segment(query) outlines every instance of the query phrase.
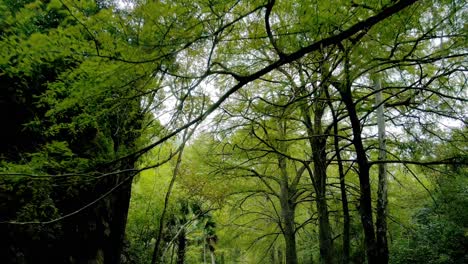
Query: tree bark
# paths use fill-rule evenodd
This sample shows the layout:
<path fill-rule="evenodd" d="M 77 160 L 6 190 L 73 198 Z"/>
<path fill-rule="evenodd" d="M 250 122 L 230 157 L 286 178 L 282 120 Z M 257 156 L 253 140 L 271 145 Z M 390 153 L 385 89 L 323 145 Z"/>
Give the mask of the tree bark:
<path fill-rule="evenodd" d="M 204 243 L 203 250 L 203 263 L 206 264 L 206 247 L 207 247 L 206 243 Z"/>
<path fill-rule="evenodd" d="M 329 220 L 329 215 L 326 197 L 326 183 L 327 177 L 326 166 L 326 144 L 327 136 L 323 135 L 322 120 L 325 108 L 325 104 L 317 99 L 313 105 L 315 107 L 314 112 L 314 118 L 313 125 L 309 112 L 304 104 L 301 105 L 301 109 L 303 120 L 306 126 L 312 153 L 312 159 L 314 164 L 313 175 L 310 175 L 316 194 L 316 198 L 315 200 L 317 209 L 319 224 L 319 236 L 320 258 L 321 263 L 334 264 L 333 243 L 331 236 L 331 230 Z M 320 87 L 321 91 L 319 97 L 321 97 L 325 92 L 326 87 Z"/>
<path fill-rule="evenodd" d="M 161 258 L 160 245 L 162 240 L 162 236 L 164 227 L 165 216 L 174 184 L 179 173 L 180 167 L 182 160 L 182 156 L 185 146 L 187 140 L 191 135 L 195 129 L 195 128 L 190 132 L 186 129 L 182 137 L 182 142 L 180 146 L 177 160 L 175 165 L 170 183 L 165 197 L 163 210 L 160 217 L 159 222 L 159 226 L 155 244 L 152 256 L 151 264 L 155 264 L 158 263 L 160 256 Z"/>
<path fill-rule="evenodd" d="M 389 255 L 387 239 L 387 224 L 386 220 L 388 207 L 387 206 L 388 202 L 387 197 L 387 184 L 386 163 L 378 163 L 378 185 L 376 219 L 376 236 L 378 252 L 380 259 L 380 263 L 387 264 L 389 259 Z M 379 78 L 375 82 L 375 88 L 377 91 L 375 97 L 375 103 L 377 107 L 378 140 L 379 142 L 379 152 L 378 159 L 379 161 L 386 160 L 386 142 L 385 127 L 384 106 L 382 100 L 381 82 Z"/>
<path fill-rule="evenodd" d="M 326 197 L 326 166 L 325 141 L 318 137 L 314 137 L 312 147 L 313 151 L 314 171 L 314 176 L 316 184 L 316 202 L 319 224 L 319 240 L 321 263 L 331 264 L 334 263 L 333 258 L 333 249 L 330 226 L 329 219 L 329 215 Z"/>
<path fill-rule="evenodd" d="M 350 87 L 340 87 L 340 91 L 342 99 L 347 109 L 352 128 L 353 136 L 352 143 L 355 149 L 357 158 L 356 159 L 358 166 L 358 174 L 360 185 L 360 194 L 359 211 L 362 225 L 364 230 L 366 251 L 367 259 L 369 264 L 380 264 L 377 249 L 374 226 L 373 225 L 371 190 L 369 169 L 370 169 L 365 149 L 363 145 L 361 134 L 361 125 L 357 114 Z"/>
<path fill-rule="evenodd" d="M 178 236 L 177 242 L 178 246 L 177 253 L 177 264 L 183 264 L 185 261 L 185 255 L 187 243 L 186 234 L 185 229 L 182 229 Z"/>
<path fill-rule="evenodd" d="M 348 264 L 350 257 L 350 217 L 346 190 L 345 177 L 341 155 L 341 151 L 339 146 L 338 125 L 338 119 L 334 108 L 330 100 L 329 101 L 330 97 L 328 89 L 325 90 L 328 104 L 332 115 L 333 121 L 334 141 L 334 145 L 338 167 L 340 183 L 340 190 L 342 206 L 343 216 L 343 221 L 342 256 L 342 264 Z"/>
<path fill-rule="evenodd" d="M 290 196 L 288 185 L 287 178 L 281 181 L 280 201 L 281 205 L 281 214 L 283 226 L 283 235 L 285 240 L 286 248 L 286 264 L 298 264 L 296 249 L 295 232 L 294 217 L 295 219 L 295 205 L 291 201 L 289 196 Z M 280 166 L 282 171 L 285 172 L 285 165 L 286 165 L 284 161 L 280 161 Z"/>
<path fill-rule="evenodd" d="M 335 147 L 338 164 L 340 183 L 340 190 L 342 203 L 343 219 L 343 230 L 342 251 L 343 249 L 342 262 L 344 264 L 348 264 L 350 256 L 350 218 L 346 188 L 345 178 L 342 161 L 341 160 L 341 156 L 339 148 L 339 142 L 338 138 L 339 137 L 335 136 Z M 336 135 L 338 131 L 337 124 L 334 130 Z"/>
<path fill-rule="evenodd" d="M 211 251 L 210 249 L 211 263 L 212 264 L 216 264 L 216 260 L 214 252 L 215 251 Z"/>
<path fill-rule="evenodd" d="M 297 264 L 298 262 L 297 257 L 295 235 L 295 205 L 291 199 L 291 195 L 289 187 L 286 159 L 282 154 L 278 154 L 278 164 L 281 175 L 280 176 L 280 196 L 282 228 L 283 234 L 285 240 L 286 248 L 286 264 Z M 279 127 L 281 138 L 284 138 L 286 131 L 285 124 L 283 124 L 284 120 L 279 122 Z M 287 152 L 283 142 L 280 142 L 279 150 L 283 153 Z"/>

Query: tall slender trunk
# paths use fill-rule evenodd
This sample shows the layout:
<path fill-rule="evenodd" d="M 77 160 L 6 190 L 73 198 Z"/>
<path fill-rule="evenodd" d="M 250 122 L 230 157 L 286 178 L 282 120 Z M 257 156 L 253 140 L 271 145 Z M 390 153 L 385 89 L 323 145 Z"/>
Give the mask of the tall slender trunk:
<path fill-rule="evenodd" d="M 346 189 L 345 176 L 343 171 L 343 167 L 341 159 L 339 152 L 337 152 L 338 164 L 339 168 L 340 186 L 340 190 L 342 202 L 343 220 L 343 228 L 342 251 L 343 249 L 342 262 L 344 264 L 348 264 L 350 256 L 350 217 Z"/>
<path fill-rule="evenodd" d="M 189 138 L 193 132 L 189 133 L 188 130 L 185 130 L 182 139 L 182 143 L 179 148 L 179 152 L 175 167 L 174 168 L 171 180 L 165 197 L 163 209 L 159 221 L 159 227 L 157 236 L 152 256 L 151 264 L 155 264 L 160 261 L 161 253 L 160 245 L 162 241 L 162 237 L 164 226 L 165 216 L 174 184 L 175 184 L 176 179 L 179 172 L 181 161 L 182 163 L 182 156 L 187 138 Z"/>
<path fill-rule="evenodd" d="M 177 264 L 184 264 L 185 260 L 185 255 L 187 243 L 185 228 L 183 228 L 179 234 L 177 240 L 178 249 L 177 250 Z"/>
<path fill-rule="evenodd" d="M 216 264 L 216 260 L 215 256 L 214 251 L 210 250 L 211 262 L 211 264 Z"/>
<path fill-rule="evenodd" d="M 387 239 L 387 224 L 386 220 L 388 207 L 387 206 L 388 202 L 387 197 L 387 184 L 386 163 L 379 163 L 378 168 L 378 185 L 376 219 L 376 235 L 378 252 L 380 259 L 380 263 L 387 264 L 389 259 L 389 255 Z M 386 160 L 386 138 L 384 110 L 384 106 L 382 102 L 382 95 L 380 79 L 375 80 L 375 89 L 377 90 L 375 98 L 375 103 L 377 107 L 378 141 L 379 139 L 379 151 L 378 160 Z"/>
<path fill-rule="evenodd" d="M 329 215 L 326 197 L 326 166 L 325 141 L 315 136 L 313 139 L 314 143 L 312 147 L 313 151 L 314 171 L 315 182 L 317 186 L 316 189 L 316 198 L 315 200 L 317 209 L 319 225 L 319 238 L 320 254 L 321 258 L 319 262 L 329 264 L 334 263 L 333 258 L 333 250 L 330 226 L 329 219 Z"/>
<path fill-rule="evenodd" d="M 203 252 L 203 263 L 206 264 L 206 247 L 207 247 L 206 243 L 204 243 Z"/>
<path fill-rule="evenodd" d="M 343 168 L 339 146 L 339 142 L 338 138 L 339 137 L 335 136 L 335 146 L 338 165 L 339 172 L 340 186 L 341 199 L 342 203 L 343 219 L 343 225 L 342 252 L 343 250 L 342 257 L 342 264 L 348 264 L 350 256 L 350 217 L 346 189 L 345 176 Z M 335 134 L 337 135 L 337 128 L 335 128 Z"/>
<path fill-rule="evenodd" d="M 291 200 L 292 196 L 290 192 L 289 185 L 287 168 L 286 159 L 282 154 L 278 154 L 278 164 L 281 175 L 280 176 L 280 196 L 282 228 L 283 234 L 285 240 L 286 248 L 286 264 L 297 264 L 298 262 L 296 249 L 295 232 L 295 225 L 294 221 L 295 217 L 295 203 Z M 279 127 L 281 138 L 285 138 L 286 130 L 286 125 L 282 123 L 286 121 L 279 121 Z M 283 142 L 281 142 L 278 148 L 281 153 L 286 153 L 287 149 Z"/>
<path fill-rule="evenodd" d="M 290 197 L 287 178 L 281 181 L 280 201 L 281 205 L 281 214 L 283 226 L 283 235 L 285 240 L 286 250 L 286 264 L 297 264 L 298 262 L 297 257 L 295 235 L 295 226 L 294 222 L 295 216 L 295 205 L 291 202 Z M 280 161 L 280 165 L 282 173 L 286 172 L 286 165 L 285 161 Z M 284 157 L 279 158 L 284 160 Z"/>
<path fill-rule="evenodd" d="M 330 97 L 328 89 L 325 90 L 328 104 L 332 115 L 333 121 L 334 141 L 334 145 L 338 167 L 340 183 L 340 189 L 342 206 L 343 216 L 343 221 L 342 254 L 342 264 L 348 264 L 350 256 L 350 217 L 346 190 L 345 175 L 341 155 L 341 151 L 339 146 L 338 125 L 338 119 L 336 113 L 330 100 Z"/>
<path fill-rule="evenodd" d="M 315 188 L 316 196 L 315 200 L 317 209 L 319 224 L 319 236 L 320 258 L 321 263 L 334 264 L 333 243 L 331 235 L 331 230 L 329 220 L 329 215 L 326 194 L 326 182 L 327 178 L 326 167 L 326 142 L 327 136 L 323 135 L 322 126 L 322 118 L 325 110 L 325 106 L 322 102 L 316 101 L 314 105 L 315 107 L 313 124 L 309 113 L 303 104 L 301 111 L 302 111 L 303 121 L 305 122 L 312 152 L 312 159 L 314 163 L 314 174 L 310 176 Z"/>
<path fill-rule="evenodd" d="M 314 165 L 313 173 L 309 170 L 309 175 L 314 186 L 316 197 L 315 201 L 319 220 L 319 235 L 320 257 L 321 263 L 334 264 L 333 243 L 329 219 L 329 215 L 326 196 L 326 185 L 327 175 L 326 171 L 327 165 L 327 159 L 325 150 L 326 146 L 327 136 L 322 129 L 322 120 L 326 105 L 322 100 L 327 86 L 323 83 L 318 89 L 318 95 L 311 98 L 314 101 L 310 104 L 307 99 L 300 103 L 300 107 L 302 120 L 306 127 L 312 154 L 311 154 Z M 301 65 L 298 68 L 301 85 L 300 87 L 294 85 L 294 94 L 300 97 L 308 98 L 309 94 L 304 87 L 306 87 L 306 82 Z M 290 78 L 292 84 L 295 83 L 294 78 L 286 72 L 282 72 Z M 313 115 L 314 117 L 313 123 L 309 107 L 314 107 Z M 324 65 L 320 70 L 327 71 Z M 327 77 L 327 74 L 322 75 Z"/>
<path fill-rule="evenodd" d="M 366 250 L 367 259 L 369 264 L 380 264 L 377 249 L 373 220 L 370 178 L 369 170 L 370 168 L 361 136 L 361 126 L 353 100 L 351 89 L 349 85 L 344 86 L 339 89 L 342 99 L 347 109 L 352 128 L 353 136 L 352 142 L 356 152 L 356 162 L 358 165 L 360 188 L 360 196 L 359 211 L 362 225 L 364 230 Z"/>

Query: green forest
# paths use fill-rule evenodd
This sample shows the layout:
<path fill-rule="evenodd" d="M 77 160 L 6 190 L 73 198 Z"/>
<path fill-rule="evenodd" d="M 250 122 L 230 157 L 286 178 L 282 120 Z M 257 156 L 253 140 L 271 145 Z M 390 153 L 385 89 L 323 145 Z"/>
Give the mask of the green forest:
<path fill-rule="evenodd" d="M 367 263 L 372 264 L 468 264 L 468 2 L 461 0 L 58 0 L 0 0 L 0 263 L 13 264 L 231 264 L 335 264 Z"/>

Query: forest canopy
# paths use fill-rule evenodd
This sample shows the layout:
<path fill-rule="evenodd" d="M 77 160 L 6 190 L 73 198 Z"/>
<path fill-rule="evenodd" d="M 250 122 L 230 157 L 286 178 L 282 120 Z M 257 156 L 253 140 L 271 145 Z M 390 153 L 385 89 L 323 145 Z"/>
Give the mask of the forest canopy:
<path fill-rule="evenodd" d="M 467 3 L 456 0 L 381 0 L 377 1 L 195 0 L 191 1 L 89 0 L 0 0 L 0 116 L 2 123 L 0 147 L 0 263 L 310 263 L 464 263 L 468 262 L 467 131 Z"/>

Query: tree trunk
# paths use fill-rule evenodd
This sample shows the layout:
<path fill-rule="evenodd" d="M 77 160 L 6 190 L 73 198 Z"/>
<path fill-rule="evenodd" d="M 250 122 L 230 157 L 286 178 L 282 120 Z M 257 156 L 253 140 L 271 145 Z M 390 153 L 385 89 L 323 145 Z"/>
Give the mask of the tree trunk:
<path fill-rule="evenodd" d="M 353 136 L 352 142 L 356 152 L 356 161 L 358 165 L 358 173 L 360 185 L 360 196 L 359 211 L 362 225 L 364 230 L 366 251 L 367 259 L 369 264 L 380 264 L 375 236 L 375 232 L 373 224 L 372 207 L 371 191 L 368 158 L 367 160 L 366 152 L 363 145 L 361 134 L 361 126 L 359 118 L 358 118 L 350 87 L 340 87 L 340 93 L 343 101 L 347 109 L 352 128 Z"/>
<path fill-rule="evenodd" d="M 185 229 L 182 229 L 178 236 L 177 241 L 178 246 L 177 253 L 177 264 L 183 264 L 185 261 L 185 255 L 187 242 Z"/>
<path fill-rule="evenodd" d="M 211 262 L 211 264 L 216 264 L 216 261 L 214 260 L 216 260 L 215 256 L 214 251 L 210 250 Z"/>
<path fill-rule="evenodd" d="M 286 248 L 286 264 L 296 264 L 298 263 L 296 251 L 295 230 L 294 221 L 295 215 L 295 211 L 294 204 L 290 201 L 290 197 L 288 186 L 287 177 L 286 179 L 282 179 L 281 184 L 280 200 L 281 206 L 281 214 L 283 226 L 283 235 L 285 240 Z M 284 157 L 279 157 L 284 161 L 280 161 L 280 165 L 282 173 L 286 172 Z"/>
<path fill-rule="evenodd" d="M 335 137 L 335 144 L 336 154 L 338 162 L 339 171 L 340 185 L 340 190 L 342 202 L 343 220 L 343 237 L 342 244 L 343 242 L 342 248 L 343 252 L 342 253 L 342 264 L 348 264 L 350 256 L 350 216 L 349 212 L 347 195 L 346 190 L 345 177 L 342 163 L 341 158 L 338 141 L 338 137 Z M 337 136 L 337 129 L 335 129 L 335 133 Z"/>
<path fill-rule="evenodd" d="M 313 152 L 314 170 L 314 174 L 316 189 L 316 202 L 319 224 L 319 233 L 320 259 L 321 263 L 331 264 L 334 263 L 333 258 L 333 249 L 330 226 L 329 219 L 329 215 L 326 197 L 326 165 L 325 140 L 322 138 L 314 137 L 312 146 Z"/>
<path fill-rule="evenodd" d="M 329 215 L 326 197 L 326 185 L 327 175 L 326 170 L 327 166 L 326 147 L 327 135 L 323 134 L 322 121 L 326 105 L 321 98 L 326 94 L 327 87 L 324 83 L 318 88 L 318 95 L 311 98 L 314 102 L 310 103 L 305 101 L 299 105 L 301 112 L 302 120 L 305 125 L 312 154 L 311 154 L 314 165 L 313 173 L 309 170 L 310 177 L 316 192 L 316 199 L 315 199 L 319 221 L 319 235 L 320 257 L 320 262 L 330 264 L 334 263 L 333 246 L 333 241 L 331 237 L 331 230 L 329 220 Z M 301 87 L 294 86 L 294 94 L 301 97 L 307 98 L 309 94 L 304 87 L 306 87 L 306 82 L 303 76 L 303 70 L 299 64 L 299 71 Z M 313 123 L 309 107 L 313 107 Z M 284 74 L 292 80 L 294 84 L 293 78 L 287 73 Z M 326 67 L 322 67 L 322 71 L 326 71 Z M 322 75 L 327 76 L 328 74 Z"/>
<path fill-rule="evenodd" d="M 298 262 L 297 257 L 295 235 L 295 205 L 293 200 L 292 202 L 292 195 L 290 192 L 289 179 L 287 169 L 286 158 L 282 155 L 278 153 L 278 164 L 281 175 L 280 176 L 280 195 L 282 231 L 285 240 L 286 248 L 286 264 L 297 264 Z M 286 127 L 283 121 L 279 121 L 279 127 L 280 137 L 285 138 L 286 131 Z M 287 149 L 283 142 L 280 142 L 278 148 L 281 153 L 286 153 Z"/>
<path fill-rule="evenodd" d="M 389 259 L 389 254 L 387 240 L 387 224 L 386 220 L 388 207 L 387 206 L 388 201 L 387 198 L 387 186 L 386 163 L 379 163 L 378 168 L 378 192 L 376 218 L 376 229 L 377 247 L 380 258 L 380 263 L 387 264 Z M 375 88 L 377 91 L 375 101 L 377 108 L 378 139 L 379 141 L 379 151 L 378 160 L 386 160 L 386 142 L 385 127 L 384 106 L 382 100 L 382 94 L 380 81 L 379 79 L 375 81 Z"/>
<path fill-rule="evenodd" d="M 338 149 L 337 156 L 339 169 L 340 183 L 340 190 L 342 202 L 343 220 L 343 237 L 342 244 L 343 242 L 342 249 L 343 249 L 342 262 L 344 264 L 348 264 L 350 256 L 350 217 L 346 190 L 345 177 L 342 164 L 340 155 Z M 335 144 L 338 146 L 338 143 Z"/>
<path fill-rule="evenodd" d="M 175 165 L 170 183 L 167 191 L 165 197 L 163 209 L 159 221 L 159 226 L 155 244 L 152 256 L 151 264 L 157 264 L 160 260 L 161 254 L 160 245 L 162 241 L 162 237 L 164 226 L 165 216 L 174 184 L 179 173 L 180 166 L 182 161 L 182 156 L 187 138 L 192 134 L 187 131 L 189 130 L 185 130 L 182 138 L 182 142 L 180 146 L 177 160 Z"/>
<path fill-rule="evenodd" d="M 338 119 L 336 113 L 330 100 L 330 97 L 328 89 L 325 90 L 327 100 L 332 116 L 333 120 L 334 140 L 334 145 L 338 167 L 340 183 L 340 189 L 342 205 L 343 217 L 343 221 L 342 256 L 342 264 L 348 264 L 350 257 L 350 217 L 346 190 L 345 177 L 341 155 L 341 151 L 339 146 L 338 125 Z"/>
<path fill-rule="evenodd" d="M 314 185 L 316 196 L 315 200 L 317 209 L 319 224 L 319 236 L 320 258 L 321 263 L 334 264 L 333 243 L 331 235 L 331 230 L 329 220 L 329 215 L 326 197 L 326 182 L 327 178 L 326 167 L 326 144 L 327 136 L 323 135 L 322 124 L 322 119 L 326 105 L 322 102 L 316 101 L 314 104 L 314 120 L 313 124 L 309 113 L 304 104 L 301 109 L 304 123 L 306 124 L 309 141 L 312 152 L 312 158 L 314 165 L 313 175 L 310 175 L 311 180 Z M 325 91 L 326 87 L 322 87 L 321 96 Z"/>
<path fill-rule="evenodd" d="M 203 263 L 206 264 L 206 245 L 207 247 L 206 243 L 204 243 L 203 252 Z"/>

